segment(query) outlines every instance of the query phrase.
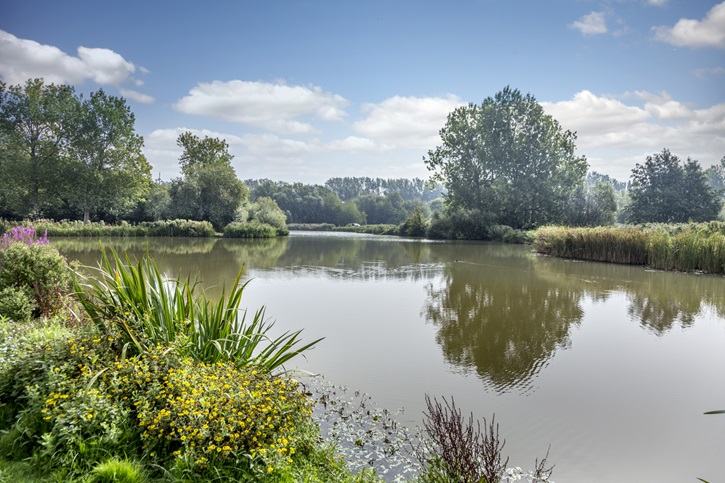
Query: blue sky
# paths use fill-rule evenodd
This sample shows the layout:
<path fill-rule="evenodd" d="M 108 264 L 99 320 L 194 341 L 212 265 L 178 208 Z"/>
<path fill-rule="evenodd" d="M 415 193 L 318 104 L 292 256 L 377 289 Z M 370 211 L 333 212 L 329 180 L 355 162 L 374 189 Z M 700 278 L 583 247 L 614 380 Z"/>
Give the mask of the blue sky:
<path fill-rule="evenodd" d="M 725 1 L 675 0 L 579 0 L 327 1 L 125 1 L 121 2 L 4 0 L 0 17 L 0 79 L 9 84 L 24 83 L 27 78 L 44 77 L 49 82 L 73 84 L 82 94 L 100 89 L 126 98 L 136 116 L 136 129 L 145 138 L 145 153 L 157 177 L 167 180 L 179 175 L 177 137 L 183 131 L 226 138 L 235 157 L 233 164 L 239 177 L 320 183 L 333 176 L 428 177 L 422 157 L 437 145 L 448 112 L 462 104 L 480 102 L 508 85 L 533 95 L 564 128 L 578 132 L 577 152 L 586 156 L 592 169 L 626 181 L 636 163 L 666 147 L 682 158 L 690 156 L 707 168 L 725 156 Z"/>

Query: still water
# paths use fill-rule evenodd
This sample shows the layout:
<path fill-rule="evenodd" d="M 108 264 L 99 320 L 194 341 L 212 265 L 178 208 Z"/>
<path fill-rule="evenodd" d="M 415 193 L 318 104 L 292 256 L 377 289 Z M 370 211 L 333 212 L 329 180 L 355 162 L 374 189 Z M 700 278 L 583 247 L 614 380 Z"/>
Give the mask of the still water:
<path fill-rule="evenodd" d="M 698 477 L 714 482 L 725 481 L 725 415 L 702 415 L 707 410 L 725 409 L 725 277 L 648 271 L 644 268 L 570 261 L 539 256 L 526 247 L 474 242 L 436 242 L 354 234 L 293 232 L 290 237 L 276 240 L 176 239 L 103 239 L 103 244 L 139 257 L 147 250 L 168 275 L 197 274 L 212 297 L 225 284 L 229 285 L 243 266 L 245 279 L 253 279 L 246 289 L 243 305 L 254 311 L 264 304 L 279 331 L 302 328 L 305 340 L 326 337 L 296 367 L 324 375 L 332 382 L 367 392 L 379 406 L 406 410 L 398 420 L 411 426 L 421 424 L 425 395 L 452 397 L 463 412 L 490 419 L 495 412 L 511 465 L 528 469 L 550 449 L 549 462 L 556 464 L 552 478 L 558 483 L 595 482 L 697 482 Z M 68 258 L 95 266 L 100 254 L 99 239 L 55 239 L 50 241 Z"/>

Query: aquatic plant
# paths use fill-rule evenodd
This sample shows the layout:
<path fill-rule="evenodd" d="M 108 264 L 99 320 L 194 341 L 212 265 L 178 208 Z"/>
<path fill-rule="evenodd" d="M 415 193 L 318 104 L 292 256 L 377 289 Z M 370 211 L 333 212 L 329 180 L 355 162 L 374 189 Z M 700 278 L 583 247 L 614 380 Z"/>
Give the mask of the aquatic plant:
<path fill-rule="evenodd" d="M 102 258 L 97 267 L 86 267 L 86 273 L 77 272 L 74 281 L 75 293 L 85 311 L 101 332 L 106 333 L 110 324 L 122 332 L 125 343 L 134 348 L 137 353 L 143 353 L 158 345 L 178 345 L 181 353 L 207 363 L 230 361 L 238 366 L 257 365 L 272 371 L 280 369 L 289 360 L 311 348 L 321 339 L 300 346 L 300 331 L 288 331 L 274 338 L 269 335 L 275 322 L 265 318 L 264 307 L 255 312 L 251 320 L 247 321 L 247 311 L 240 309 L 243 293 L 249 281 L 242 283 L 240 270 L 228 294 L 224 288 L 218 301 L 214 302 L 198 291 L 198 281 L 167 277 L 160 272 L 154 260 L 146 254 L 134 264 L 127 255 L 123 261 L 113 249 L 110 257 L 104 249 Z"/>

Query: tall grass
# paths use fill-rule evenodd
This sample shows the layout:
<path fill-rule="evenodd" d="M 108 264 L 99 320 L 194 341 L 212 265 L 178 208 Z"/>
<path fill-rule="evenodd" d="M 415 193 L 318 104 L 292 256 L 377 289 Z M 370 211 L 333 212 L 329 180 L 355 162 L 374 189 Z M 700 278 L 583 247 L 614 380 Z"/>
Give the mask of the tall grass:
<path fill-rule="evenodd" d="M 176 345 L 182 354 L 206 363 L 230 361 L 239 366 L 258 365 L 274 372 L 282 367 L 287 361 L 311 348 L 322 339 L 300 346 L 301 330 L 285 333 L 275 338 L 269 335 L 275 322 L 265 319 L 264 307 L 255 312 L 250 321 L 245 310 L 239 310 L 244 290 L 249 282 L 241 283 L 241 269 L 228 293 L 225 287 L 219 300 L 215 302 L 206 298 L 196 280 L 166 277 L 159 270 L 154 260 L 146 255 L 133 264 L 127 255 L 123 261 L 113 249 L 110 258 L 105 250 L 97 268 L 86 267 L 92 274 L 76 274 L 74 290 L 85 311 L 102 332 L 109 332 L 108 322 L 121 332 L 125 344 L 139 353 L 146 353 L 153 347 Z"/>
<path fill-rule="evenodd" d="M 224 228 L 223 235 L 226 238 L 273 238 L 279 235 L 286 235 L 290 232 L 287 230 L 283 230 L 280 234 L 280 230 L 270 225 L 253 221 L 251 222 L 233 222 L 229 224 Z"/>
<path fill-rule="evenodd" d="M 637 265 L 645 265 L 662 270 L 695 271 L 714 274 L 725 274 L 725 223 L 718 222 L 673 225 L 655 224 L 635 226 L 602 227 L 590 228 L 542 227 L 537 231 L 534 246 L 540 253 L 567 258 Z"/>
<path fill-rule="evenodd" d="M 102 236 L 141 237 L 145 236 L 156 237 L 166 236 L 175 237 L 215 237 L 215 230 L 209 221 L 198 221 L 177 219 L 141 223 L 133 225 L 123 221 L 118 224 L 108 224 L 101 222 L 84 223 L 80 221 L 67 221 L 37 220 L 32 222 L 28 221 L 23 222 L 23 226 L 34 226 L 38 232 L 47 231 L 47 235 L 53 237 L 78 236 Z"/>

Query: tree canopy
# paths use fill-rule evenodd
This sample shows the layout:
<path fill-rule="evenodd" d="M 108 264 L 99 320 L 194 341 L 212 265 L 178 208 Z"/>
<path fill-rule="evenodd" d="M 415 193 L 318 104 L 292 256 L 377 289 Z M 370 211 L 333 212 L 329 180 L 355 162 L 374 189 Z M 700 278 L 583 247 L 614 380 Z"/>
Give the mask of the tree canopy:
<path fill-rule="evenodd" d="M 447 201 L 450 209 L 465 209 L 490 214 L 496 223 L 509 225 L 515 228 L 529 228 L 563 220 L 568 198 L 581 186 L 588 167 L 586 159 L 575 155 L 575 133 L 563 130 L 557 121 L 545 114 L 542 107 L 531 94 L 523 95 L 519 90 L 506 87 L 495 95 L 484 100 L 481 105 L 470 104 L 456 109 L 449 115 L 446 124 L 440 131 L 441 145 L 430 151 L 424 160 L 428 169 L 433 172 L 432 180 L 443 182 L 447 190 Z"/>
<path fill-rule="evenodd" d="M 190 132 L 185 132 L 178 137 L 177 144 L 184 149 L 180 159 L 183 176 L 172 181 L 170 189 L 171 205 L 170 211 L 173 217 L 197 220 L 209 220 L 218 231 L 234 220 L 236 211 L 247 199 L 250 190 L 237 178 L 234 168 L 230 165 L 233 157 L 228 150 L 228 145 L 225 140 L 206 136 L 202 139 Z"/>
<path fill-rule="evenodd" d="M 688 158 L 684 163 L 667 149 L 648 157 L 644 164 L 637 164 L 632 171 L 630 186 L 630 195 L 631 201 L 628 207 L 628 221 L 633 223 L 656 222 L 672 223 L 694 221 L 707 221 L 716 219 L 722 206 L 717 191 L 709 185 L 707 176 L 697 161 Z"/>
<path fill-rule="evenodd" d="M 23 85 L 7 86 L 0 82 L 0 179 L 0 215 L 17 218 L 30 217 L 81 217 L 88 222 L 92 214 L 102 209 L 105 213 L 119 215 L 128 211 L 147 191 L 151 181 L 150 166 L 141 152 L 144 140 L 134 132 L 135 119 L 123 98 L 108 96 L 101 90 L 92 93 L 88 99 L 76 94 L 72 87 L 65 85 L 45 84 L 43 79 L 30 79 Z"/>

